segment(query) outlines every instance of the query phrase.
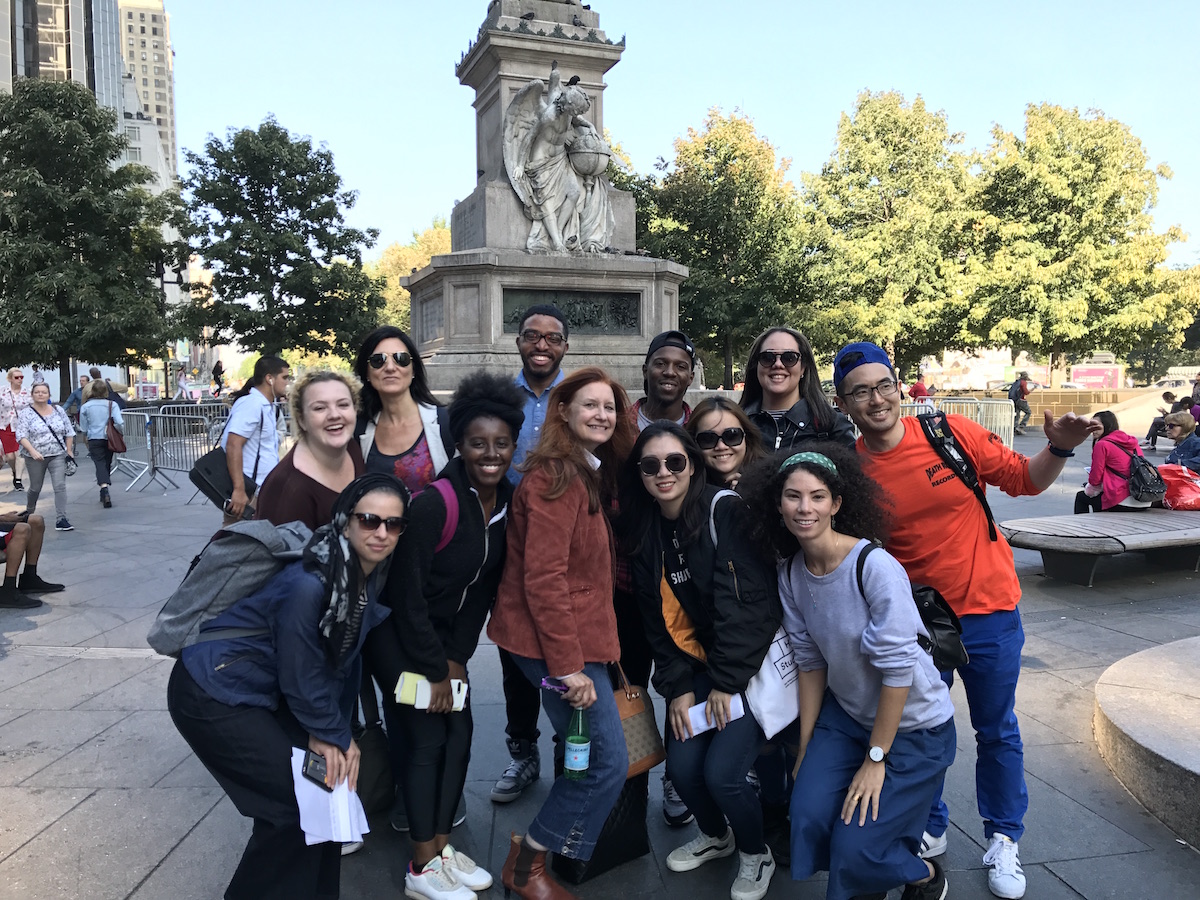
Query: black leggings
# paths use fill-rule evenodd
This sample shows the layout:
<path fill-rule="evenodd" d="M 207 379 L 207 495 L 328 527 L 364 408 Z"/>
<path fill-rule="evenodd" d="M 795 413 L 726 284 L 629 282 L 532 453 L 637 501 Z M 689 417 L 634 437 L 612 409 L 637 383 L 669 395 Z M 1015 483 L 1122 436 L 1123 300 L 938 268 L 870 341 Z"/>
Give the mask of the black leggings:
<path fill-rule="evenodd" d="M 473 722 L 469 696 L 464 711 L 439 714 L 434 714 L 405 705 L 396 704 L 392 711 L 401 731 L 404 765 L 401 788 L 409 823 L 411 840 L 419 842 L 433 841 L 436 835 L 445 835 L 451 832 L 455 811 L 465 783 L 473 731 Z"/>

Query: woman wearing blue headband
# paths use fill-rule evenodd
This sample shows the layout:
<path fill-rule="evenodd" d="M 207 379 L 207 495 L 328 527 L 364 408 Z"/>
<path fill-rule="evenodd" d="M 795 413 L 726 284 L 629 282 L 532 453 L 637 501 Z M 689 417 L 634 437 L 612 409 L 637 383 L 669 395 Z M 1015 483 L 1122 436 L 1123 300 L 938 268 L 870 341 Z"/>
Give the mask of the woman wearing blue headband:
<path fill-rule="evenodd" d="M 884 898 L 890 889 L 905 884 L 903 900 L 942 900 L 946 893 L 946 879 L 938 863 L 919 858 L 920 841 L 930 802 L 956 750 L 952 703 L 931 657 L 918 646 L 917 635 L 925 633 L 903 568 L 881 547 L 859 560 L 887 530 L 876 484 L 864 475 L 854 452 L 828 442 L 808 444 L 802 452 L 778 455 L 751 468 L 741 485 L 762 543 L 776 554 L 784 620 L 800 674 L 800 745 L 791 805 L 793 879 L 802 880 L 823 869 L 829 872 L 827 899 Z"/>

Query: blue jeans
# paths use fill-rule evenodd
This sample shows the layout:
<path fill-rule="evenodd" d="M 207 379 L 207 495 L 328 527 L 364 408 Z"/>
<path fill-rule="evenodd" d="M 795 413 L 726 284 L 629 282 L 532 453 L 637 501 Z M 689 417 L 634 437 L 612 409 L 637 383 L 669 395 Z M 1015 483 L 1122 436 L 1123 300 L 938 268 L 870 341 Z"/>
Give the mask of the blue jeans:
<path fill-rule="evenodd" d="M 764 849 L 762 809 L 754 790 L 746 777 L 765 739 L 760 727 L 748 710 L 746 715 L 729 723 L 721 732 L 714 729 L 697 735 L 685 741 L 678 741 L 669 725 L 667 729 L 667 769 L 670 778 L 681 798 L 694 815 L 701 832 L 712 837 L 724 836 L 727 822 L 733 830 L 739 851 L 749 854 L 762 853 Z M 705 702 L 713 686 L 706 673 L 696 673 L 693 682 L 696 703 Z"/>
<path fill-rule="evenodd" d="M 931 796 L 940 788 L 946 770 L 955 757 L 956 737 L 953 717 L 933 728 L 897 734 L 890 749 L 879 804 L 878 818 L 858 825 L 858 810 L 848 825 L 839 818 L 848 788 L 866 758 L 871 732 L 848 715 L 828 691 L 794 786 L 791 803 L 792 877 L 802 881 L 818 871 L 829 871 L 826 900 L 841 900 L 883 891 L 926 878 L 929 870 L 917 854 Z"/>
<path fill-rule="evenodd" d="M 1014 707 L 1024 634 L 1019 612 L 1014 609 L 979 615 L 961 616 L 963 642 L 971 661 L 957 670 L 963 682 L 977 744 L 976 785 L 978 811 L 983 819 L 985 840 L 995 832 L 999 832 L 1017 842 L 1024 833 L 1023 819 L 1029 805 L 1023 766 L 1023 746 Z M 944 834 L 949 824 L 949 810 L 942 800 L 942 785 L 939 785 L 925 830 L 936 837 Z M 948 685 L 953 685 L 953 671 L 941 676 Z"/>
<path fill-rule="evenodd" d="M 608 667 L 601 663 L 587 663 L 582 672 L 594 681 L 597 697 L 596 703 L 586 711 L 591 741 L 590 762 L 587 778 L 577 781 L 562 777 L 555 779 L 545 802 L 527 831 L 529 837 L 539 844 L 558 854 L 571 858 L 590 860 L 602 828 L 625 784 L 629 763 L 624 733 L 615 702 Z M 541 690 L 543 707 L 560 741 L 564 742 L 574 710 L 556 691 Z M 549 674 L 545 661 L 512 654 L 512 658 L 527 680 L 538 687 Z"/>

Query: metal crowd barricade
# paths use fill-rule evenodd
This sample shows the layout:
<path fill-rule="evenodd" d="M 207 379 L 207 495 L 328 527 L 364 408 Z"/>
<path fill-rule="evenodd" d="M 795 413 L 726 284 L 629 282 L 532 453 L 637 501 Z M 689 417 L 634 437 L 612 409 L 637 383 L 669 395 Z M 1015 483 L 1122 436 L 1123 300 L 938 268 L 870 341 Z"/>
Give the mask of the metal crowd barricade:
<path fill-rule="evenodd" d="M 208 437 L 209 421 L 204 415 L 177 415 L 160 413 L 149 416 L 149 426 L 152 473 L 162 477 L 174 487 L 180 486 L 165 472 L 179 473 L 186 475 L 200 458 L 211 449 L 212 444 Z"/>
<path fill-rule="evenodd" d="M 129 490 L 149 472 L 151 467 L 149 443 L 149 413 L 127 409 L 122 412 L 124 438 L 127 452 L 114 456 L 113 470 L 123 472 L 131 476 L 132 480 L 125 490 Z"/>
<path fill-rule="evenodd" d="M 220 440 L 230 413 L 230 406 L 221 401 L 207 401 L 200 403 L 189 403 L 165 404 L 158 410 L 158 414 L 188 416 L 203 415 L 207 421 L 207 430 L 210 444 L 215 445 Z"/>
<path fill-rule="evenodd" d="M 979 422 L 979 400 L 972 397 L 956 397 L 937 398 L 937 406 L 940 411 L 949 414 L 961 415 Z"/>
<path fill-rule="evenodd" d="M 1014 407 L 1012 401 L 1005 399 L 982 399 L 977 401 L 980 407 L 979 416 L 977 420 L 982 425 L 1000 437 L 1006 446 L 1012 448 L 1014 437 Z"/>

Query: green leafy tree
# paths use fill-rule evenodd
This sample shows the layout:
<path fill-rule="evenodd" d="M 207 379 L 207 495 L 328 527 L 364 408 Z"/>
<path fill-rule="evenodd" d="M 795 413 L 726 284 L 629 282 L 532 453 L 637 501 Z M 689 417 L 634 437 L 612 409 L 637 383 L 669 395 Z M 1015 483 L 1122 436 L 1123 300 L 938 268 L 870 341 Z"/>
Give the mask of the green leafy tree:
<path fill-rule="evenodd" d="M 385 248 L 379 260 L 366 264 L 367 273 L 380 281 L 385 302 L 381 321 L 409 332 L 411 323 L 410 293 L 400 285 L 400 279 L 420 270 L 429 264 L 433 256 L 451 253 L 451 233 L 444 217 L 436 217 L 430 227 L 419 233 L 414 231 L 412 240 L 407 244 L 394 243 Z"/>
<path fill-rule="evenodd" d="M 772 324 L 796 321 L 800 314 L 796 303 L 803 244 L 797 192 L 786 176 L 790 160 L 778 160 L 772 144 L 757 134 L 751 119 L 736 112 L 727 116 L 714 108 L 707 116 L 702 130 L 689 129 L 688 136 L 675 140 L 675 160 L 669 169 L 660 160 L 660 169 L 665 172 L 654 195 L 657 216 L 651 221 L 645 244 L 654 256 L 678 260 L 691 270 L 680 291 L 680 326 L 703 348 L 723 359 L 723 384 L 732 385 L 735 353 L 745 350 L 760 331 Z"/>
<path fill-rule="evenodd" d="M 910 103 L 897 92 L 860 93 L 853 114 L 840 116 L 836 149 L 818 174 L 804 176 L 806 213 L 813 219 L 813 248 L 818 262 L 811 274 L 819 286 L 814 292 L 820 311 L 811 337 L 828 347 L 854 340 L 872 340 L 889 350 L 901 371 L 909 371 L 926 355 L 954 344 L 965 303 L 964 231 L 970 232 L 971 213 L 967 207 L 969 168 L 967 157 L 956 149 L 963 137 L 950 131 L 944 112 L 928 110 L 920 96 Z"/>
<path fill-rule="evenodd" d="M 184 182 L 186 218 L 180 229 L 213 272 L 211 286 L 198 286 L 180 318 L 193 334 L 205 327 L 213 329 L 212 343 L 236 341 L 259 352 L 278 354 L 288 349 L 350 357 L 363 333 L 375 325 L 383 302 L 379 284 L 362 269 L 362 249 L 373 246 L 379 231 L 346 227 L 343 215 L 356 204 L 357 192 L 344 190 L 330 151 L 303 137 L 294 138 L 270 116 L 256 129 L 230 130 L 225 141 L 209 135 L 204 153 L 184 152 L 192 172 Z"/>
<path fill-rule="evenodd" d="M 979 267 L 971 307 L 963 322 L 964 334 L 980 344 L 1050 354 L 1052 367 L 1061 370 L 1067 356 L 1080 356 L 1100 347 L 1123 356 L 1151 335 L 1180 339 L 1195 315 L 1194 282 L 1172 276 L 1163 266 L 1170 244 L 1183 238 L 1177 227 L 1156 234 L 1151 213 L 1157 199 L 1158 181 L 1172 175 L 1165 165 L 1153 170 L 1141 143 L 1124 124 L 1095 110 L 1081 116 L 1078 110 L 1046 104 L 1027 106 L 1023 138 L 996 127 L 991 146 L 983 158 L 977 204 L 983 213 L 975 229 L 975 259 Z"/>
<path fill-rule="evenodd" d="M 153 174 L 144 166 L 120 163 L 127 140 L 116 132 L 116 112 L 98 106 L 92 93 L 77 83 L 18 78 L 11 94 L 0 92 L 0 323 L 0 353 L 9 364 L 35 362 L 60 369 L 60 397 L 71 391 L 69 362 L 72 357 L 117 366 L 134 364 L 161 353 L 168 337 L 161 286 L 149 276 L 170 260 L 173 246 L 164 238 L 163 225 L 178 201 L 172 193 L 152 193 Z"/>

